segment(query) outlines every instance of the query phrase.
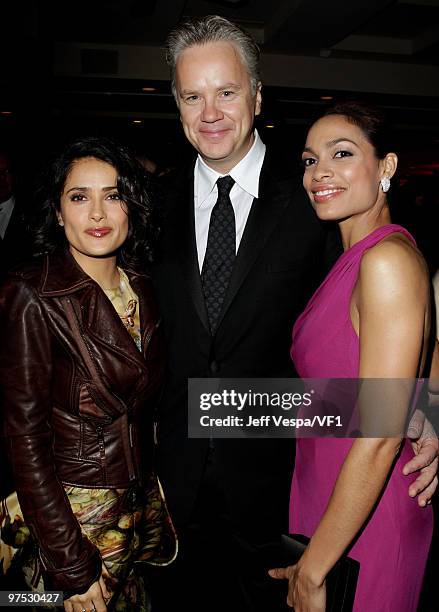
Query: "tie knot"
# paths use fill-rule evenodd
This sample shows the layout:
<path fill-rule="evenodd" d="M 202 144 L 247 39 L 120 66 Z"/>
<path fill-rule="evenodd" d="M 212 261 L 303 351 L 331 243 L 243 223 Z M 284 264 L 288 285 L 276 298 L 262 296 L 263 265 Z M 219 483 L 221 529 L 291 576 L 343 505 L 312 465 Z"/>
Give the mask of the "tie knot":
<path fill-rule="evenodd" d="M 218 179 L 217 180 L 218 196 L 221 197 L 225 196 L 229 196 L 229 194 L 235 182 L 233 178 L 231 176 L 227 175 Z"/>

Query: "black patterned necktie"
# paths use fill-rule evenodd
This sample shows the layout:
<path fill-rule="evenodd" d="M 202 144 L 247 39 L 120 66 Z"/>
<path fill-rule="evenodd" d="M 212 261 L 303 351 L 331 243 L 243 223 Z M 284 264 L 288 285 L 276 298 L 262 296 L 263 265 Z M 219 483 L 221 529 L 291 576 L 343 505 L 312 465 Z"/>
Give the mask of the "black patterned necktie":
<path fill-rule="evenodd" d="M 211 332 L 215 332 L 225 295 L 233 268 L 236 256 L 236 235 L 234 210 L 229 195 L 234 183 L 234 179 L 228 175 L 217 180 L 218 196 L 211 214 L 209 228 L 206 252 L 202 269 L 201 277 L 205 301 Z"/>

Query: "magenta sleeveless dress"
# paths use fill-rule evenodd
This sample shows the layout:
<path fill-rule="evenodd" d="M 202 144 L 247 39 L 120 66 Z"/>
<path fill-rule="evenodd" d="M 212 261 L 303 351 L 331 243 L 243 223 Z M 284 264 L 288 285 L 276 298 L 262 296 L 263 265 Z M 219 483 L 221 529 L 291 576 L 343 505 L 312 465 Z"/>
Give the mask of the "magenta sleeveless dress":
<path fill-rule="evenodd" d="M 355 612 L 416 612 L 433 531 L 433 518 L 431 505 L 420 509 L 416 500 L 408 497 L 408 487 L 417 475 L 405 476 L 401 472 L 405 463 L 414 456 L 410 442 L 406 441 L 379 502 L 357 541 L 349 550 L 349 555 L 360 562 L 361 566 L 354 607 Z M 350 321 L 349 306 L 352 292 L 358 276 L 361 259 L 365 251 L 390 234 L 398 232 L 414 240 L 402 226 L 390 224 L 379 228 L 354 245 L 341 256 L 323 283 L 313 296 L 294 326 L 291 355 L 301 378 L 358 378 L 359 362 L 359 340 Z M 297 440 L 297 452 L 291 492 L 290 513 L 290 532 L 312 536 L 325 510 L 343 462 L 353 443 L 353 439 L 310 438 Z"/>

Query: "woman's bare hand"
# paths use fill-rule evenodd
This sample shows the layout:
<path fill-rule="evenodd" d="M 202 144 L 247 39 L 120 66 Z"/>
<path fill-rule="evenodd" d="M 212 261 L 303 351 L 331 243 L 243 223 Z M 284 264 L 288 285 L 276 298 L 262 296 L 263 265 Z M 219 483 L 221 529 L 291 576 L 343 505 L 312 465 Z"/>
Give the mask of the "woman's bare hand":
<path fill-rule="evenodd" d="M 106 580 L 111 580 L 111 576 L 102 562 L 102 571 L 99 580 L 93 583 L 85 593 L 72 596 L 64 601 L 64 606 L 65 612 L 107 612 L 107 603 L 111 597 L 112 593 L 107 587 Z"/>

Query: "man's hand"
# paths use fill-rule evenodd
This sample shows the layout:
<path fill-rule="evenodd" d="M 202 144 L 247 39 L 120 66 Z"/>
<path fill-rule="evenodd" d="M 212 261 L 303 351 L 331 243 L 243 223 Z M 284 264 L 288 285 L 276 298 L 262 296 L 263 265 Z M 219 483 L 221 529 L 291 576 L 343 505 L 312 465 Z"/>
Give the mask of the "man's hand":
<path fill-rule="evenodd" d="M 418 495 L 418 503 L 422 508 L 427 504 L 431 503 L 431 499 L 436 490 L 438 483 L 437 470 L 438 472 L 438 458 L 439 442 L 435 431 L 431 424 L 425 417 L 423 412 L 416 410 L 410 422 L 408 430 L 408 436 L 412 441 L 412 446 L 416 456 L 406 464 L 403 469 L 403 474 L 407 475 L 417 471 L 421 472 L 415 481 L 409 486 L 409 494 L 412 498 Z"/>

